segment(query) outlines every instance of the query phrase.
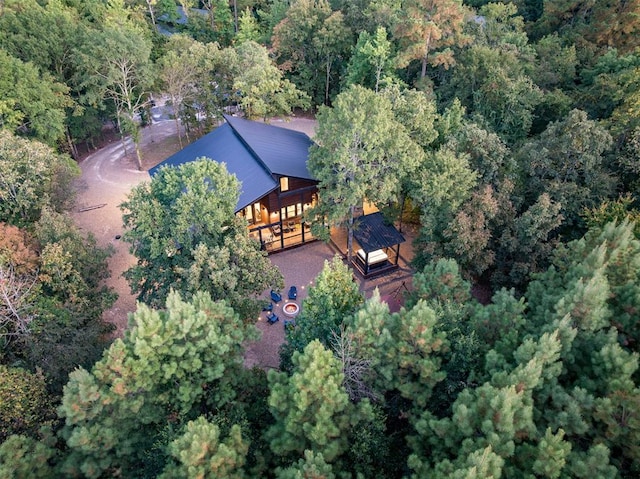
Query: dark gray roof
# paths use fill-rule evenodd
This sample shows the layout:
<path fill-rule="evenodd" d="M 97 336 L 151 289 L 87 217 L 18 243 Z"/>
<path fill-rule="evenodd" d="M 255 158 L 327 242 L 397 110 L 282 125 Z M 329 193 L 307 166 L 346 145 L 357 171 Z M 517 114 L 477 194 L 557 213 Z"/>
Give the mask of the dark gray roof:
<path fill-rule="evenodd" d="M 315 180 L 307 170 L 306 161 L 310 147 L 314 142 L 304 133 L 263 123 L 225 115 L 226 120 L 255 154 L 266 166 L 271 173 L 278 175 L 295 177 L 304 179 Z"/>
<path fill-rule="evenodd" d="M 207 157 L 221 163 L 225 163 L 228 171 L 236 176 L 241 183 L 241 190 L 236 212 L 241 210 L 278 187 L 276 176 L 287 176 L 313 180 L 306 166 L 309 148 L 313 141 L 304 133 L 258 122 L 251 121 L 224 115 L 227 122 L 170 157 L 148 171 L 152 177 L 162 166 L 178 166 L 201 157 Z"/>
<path fill-rule="evenodd" d="M 228 171 L 236 176 L 241 183 L 239 200 L 236 208 L 236 212 L 253 203 L 276 188 L 278 184 L 272 176 L 245 146 L 243 142 L 238 138 L 229 124 L 225 123 L 165 160 L 155 167 L 149 170 L 149 175 L 154 176 L 160 167 L 169 166 L 179 166 L 185 163 L 193 161 L 201 157 L 206 157 L 225 164 Z"/>
<path fill-rule="evenodd" d="M 354 228 L 354 237 L 366 254 L 379 249 L 390 247 L 404 242 L 405 238 L 393 225 L 386 222 L 381 212 L 378 212 L 356 218 Z"/>

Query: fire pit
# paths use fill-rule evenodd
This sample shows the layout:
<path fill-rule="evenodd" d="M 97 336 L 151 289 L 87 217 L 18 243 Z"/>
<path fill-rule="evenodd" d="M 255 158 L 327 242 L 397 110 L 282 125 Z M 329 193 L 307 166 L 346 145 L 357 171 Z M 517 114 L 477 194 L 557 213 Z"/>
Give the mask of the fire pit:
<path fill-rule="evenodd" d="M 287 316 L 292 318 L 297 316 L 299 312 L 300 309 L 298 304 L 294 302 L 288 302 L 286 303 L 285 303 L 282 309 L 284 314 Z"/>

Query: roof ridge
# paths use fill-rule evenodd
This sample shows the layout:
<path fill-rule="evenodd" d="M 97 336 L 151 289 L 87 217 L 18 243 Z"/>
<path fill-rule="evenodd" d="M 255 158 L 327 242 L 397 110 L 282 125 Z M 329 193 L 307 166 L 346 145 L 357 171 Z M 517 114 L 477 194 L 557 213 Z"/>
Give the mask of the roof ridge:
<path fill-rule="evenodd" d="M 265 162 L 250 145 L 246 140 L 243 135 L 239 132 L 229 119 L 233 118 L 235 122 L 235 118 L 229 115 L 223 113 L 223 117 L 234 133 L 238 138 L 241 142 L 258 162 L 265 171 L 269 174 L 273 176 L 274 174 Z M 249 119 L 244 121 L 250 121 Z M 237 118 L 239 120 L 243 119 Z"/>

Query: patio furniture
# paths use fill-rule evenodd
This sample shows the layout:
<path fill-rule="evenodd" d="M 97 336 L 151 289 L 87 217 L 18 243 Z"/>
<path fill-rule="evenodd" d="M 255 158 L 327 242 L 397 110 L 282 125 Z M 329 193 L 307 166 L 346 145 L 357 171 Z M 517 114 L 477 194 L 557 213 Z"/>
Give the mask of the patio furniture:
<path fill-rule="evenodd" d="M 292 330 L 294 329 L 296 324 L 295 321 L 296 320 L 290 319 L 292 320 L 286 319 L 284 321 L 284 328 L 288 330 Z"/>
<path fill-rule="evenodd" d="M 268 302 L 263 306 L 262 311 L 269 311 L 269 312 L 273 310 L 273 304 L 272 302 Z"/>
<path fill-rule="evenodd" d="M 297 298 L 297 287 L 295 286 L 291 286 L 288 293 L 288 298 L 291 300 L 296 300 Z"/>
<path fill-rule="evenodd" d="M 280 224 L 276 224 L 272 226 L 271 229 L 274 235 L 279 236 L 281 233 L 281 228 Z"/>
<path fill-rule="evenodd" d="M 282 298 L 281 294 L 273 290 L 271 290 L 270 295 L 272 301 L 276 303 L 279 303 L 282 299 Z"/>
<path fill-rule="evenodd" d="M 295 231 L 295 225 L 296 227 L 295 221 L 288 221 L 287 226 L 288 231 L 291 232 Z"/>
<path fill-rule="evenodd" d="M 274 312 L 270 312 L 268 313 L 267 314 L 267 321 L 269 324 L 273 324 L 279 320 L 278 316 L 273 313 Z"/>

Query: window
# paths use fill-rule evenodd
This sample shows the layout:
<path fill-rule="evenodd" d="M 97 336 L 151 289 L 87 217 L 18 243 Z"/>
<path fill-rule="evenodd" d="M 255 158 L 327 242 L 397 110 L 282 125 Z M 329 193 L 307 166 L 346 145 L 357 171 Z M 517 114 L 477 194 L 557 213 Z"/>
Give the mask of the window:
<path fill-rule="evenodd" d="M 288 177 L 281 177 L 280 180 L 280 189 L 282 192 L 290 190 L 289 189 L 289 181 Z"/>

